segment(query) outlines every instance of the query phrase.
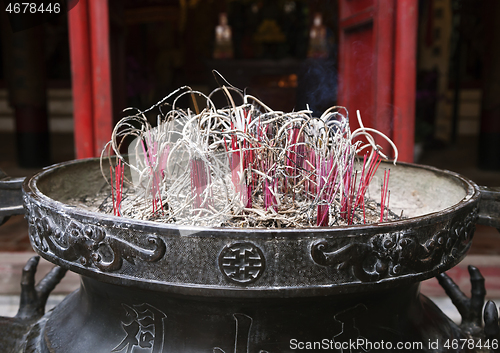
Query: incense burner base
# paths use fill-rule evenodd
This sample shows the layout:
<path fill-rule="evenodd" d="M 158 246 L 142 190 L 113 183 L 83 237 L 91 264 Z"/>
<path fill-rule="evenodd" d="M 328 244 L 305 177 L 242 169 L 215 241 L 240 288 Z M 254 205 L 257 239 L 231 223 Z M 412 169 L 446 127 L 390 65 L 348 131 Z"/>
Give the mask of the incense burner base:
<path fill-rule="evenodd" d="M 419 284 L 355 295 L 338 295 L 309 298 L 249 299 L 208 298 L 180 296 L 104 283 L 83 276 L 81 288 L 70 295 L 47 316 L 39 335 L 44 338 L 33 337 L 38 346 L 34 352 L 46 353 L 115 352 L 221 352 L 227 353 L 317 351 L 324 349 L 341 352 L 359 352 L 373 350 L 378 347 L 387 352 L 403 351 L 402 347 L 411 347 L 410 352 L 446 352 L 445 343 L 451 339 L 466 339 L 470 337 L 448 318 L 427 298 L 419 293 Z"/>

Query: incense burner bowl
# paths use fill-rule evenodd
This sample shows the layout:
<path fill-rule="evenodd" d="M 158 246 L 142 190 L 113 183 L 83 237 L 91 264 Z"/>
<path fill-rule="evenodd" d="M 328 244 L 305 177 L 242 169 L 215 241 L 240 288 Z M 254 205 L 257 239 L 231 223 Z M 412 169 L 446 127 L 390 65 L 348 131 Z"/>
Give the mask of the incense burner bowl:
<path fill-rule="evenodd" d="M 45 169 L 24 183 L 24 201 L 33 249 L 46 259 L 81 275 L 81 288 L 70 295 L 40 321 L 30 344 L 34 352 L 270 352 L 319 351 L 325 349 L 341 352 L 368 351 L 368 341 L 385 351 L 401 351 L 399 344 L 417 344 L 412 351 L 443 352 L 446 339 L 467 338 L 471 337 L 445 316 L 430 300 L 419 294 L 419 282 L 435 276 L 458 264 L 470 247 L 477 219 L 481 192 L 476 184 L 457 174 L 432 168 L 402 163 L 391 167 L 391 205 L 394 210 L 402 209 L 408 218 L 397 221 L 366 225 L 294 229 L 248 229 L 185 227 L 131 219 L 86 211 L 67 204 L 69 199 L 95 194 L 105 185 L 97 159 L 62 163 Z M 390 341 L 390 346 L 379 346 Z"/>

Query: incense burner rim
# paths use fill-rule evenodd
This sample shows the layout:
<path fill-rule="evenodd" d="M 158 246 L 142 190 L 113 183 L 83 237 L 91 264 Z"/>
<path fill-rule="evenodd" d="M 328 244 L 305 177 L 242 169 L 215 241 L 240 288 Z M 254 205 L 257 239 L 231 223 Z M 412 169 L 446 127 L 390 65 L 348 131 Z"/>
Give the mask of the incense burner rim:
<path fill-rule="evenodd" d="M 147 221 L 140 221 L 77 209 L 52 199 L 40 191 L 37 184 L 43 178 L 50 178 L 51 173 L 83 163 L 97 163 L 96 159 L 73 161 L 48 167 L 24 183 L 24 197 L 30 228 L 30 239 L 35 250 L 46 259 L 81 274 L 104 282 L 180 294 L 221 297 L 301 297 L 370 291 L 413 283 L 435 276 L 459 263 L 469 248 L 477 217 L 480 192 L 475 183 L 455 173 L 425 166 L 400 163 L 409 168 L 424 169 L 451 178 L 465 189 L 465 197 L 459 202 L 440 211 L 399 221 L 374 224 L 337 227 L 286 229 L 182 227 Z M 251 272 L 236 276 L 233 271 L 241 271 L 237 264 L 228 265 L 236 252 L 248 254 L 244 259 Z"/>

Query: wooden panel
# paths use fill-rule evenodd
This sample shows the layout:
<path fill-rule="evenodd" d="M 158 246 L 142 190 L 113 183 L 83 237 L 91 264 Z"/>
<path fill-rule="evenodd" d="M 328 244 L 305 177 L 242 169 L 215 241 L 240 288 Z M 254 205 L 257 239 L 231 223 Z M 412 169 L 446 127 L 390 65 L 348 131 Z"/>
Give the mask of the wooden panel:
<path fill-rule="evenodd" d="M 340 26 L 345 29 L 353 29 L 368 23 L 372 22 L 374 15 L 374 8 L 375 7 L 371 6 L 351 16 L 344 18 L 342 18 L 340 22 Z"/>
<path fill-rule="evenodd" d="M 339 88 L 339 104 L 346 106 L 350 113 L 351 130 L 359 127 L 356 117 L 356 111 L 360 110 L 365 126 L 375 128 L 394 140 L 400 148 L 400 161 L 413 161 L 415 90 L 415 83 L 416 23 L 416 0 L 339 0 L 340 14 Z M 388 144 L 383 138 L 377 138 L 377 143 L 382 146 L 384 153 L 394 156 Z M 398 104 L 395 109 L 395 99 Z"/>
<path fill-rule="evenodd" d="M 369 8 L 373 7 L 375 0 L 341 0 L 339 5 L 340 19 L 342 21 L 351 17 L 353 17 L 363 12 L 368 10 Z"/>
<path fill-rule="evenodd" d="M 359 126 L 356 120 L 356 110 L 360 110 L 365 123 L 365 125 L 373 126 L 373 83 L 374 79 L 373 60 L 373 43 L 372 26 L 369 24 L 350 31 L 345 31 L 341 37 L 341 57 L 340 59 L 341 67 L 339 79 L 339 104 L 345 106 L 349 110 L 350 114 L 351 128 L 355 129 Z"/>

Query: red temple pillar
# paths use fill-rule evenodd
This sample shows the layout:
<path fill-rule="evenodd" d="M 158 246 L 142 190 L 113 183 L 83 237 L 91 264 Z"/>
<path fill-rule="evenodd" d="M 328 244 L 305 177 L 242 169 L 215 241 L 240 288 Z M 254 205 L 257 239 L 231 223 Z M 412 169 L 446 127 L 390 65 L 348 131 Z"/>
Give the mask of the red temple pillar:
<path fill-rule="evenodd" d="M 69 25 L 74 111 L 75 149 L 77 158 L 86 158 L 100 155 L 103 148 L 110 139 L 113 126 L 112 95 L 110 49 L 109 24 L 108 1 L 94 0 L 80 0 L 69 13 Z"/>

